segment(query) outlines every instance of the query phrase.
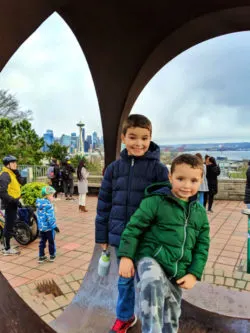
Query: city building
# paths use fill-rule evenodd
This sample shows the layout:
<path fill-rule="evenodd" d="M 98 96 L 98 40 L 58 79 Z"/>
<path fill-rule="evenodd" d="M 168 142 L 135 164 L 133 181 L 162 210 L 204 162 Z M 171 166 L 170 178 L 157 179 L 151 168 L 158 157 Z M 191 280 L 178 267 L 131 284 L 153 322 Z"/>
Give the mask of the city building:
<path fill-rule="evenodd" d="M 72 136 L 63 134 L 60 139 L 60 144 L 64 146 L 66 146 L 70 148 L 71 144 L 71 137 Z"/>
<path fill-rule="evenodd" d="M 73 133 L 71 133 L 71 140 L 70 149 L 70 153 L 75 153 L 77 152 L 78 142 L 78 138 L 75 132 Z"/>
<path fill-rule="evenodd" d="M 84 143 L 84 152 L 87 153 L 88 153 L 89 149 L 90 149 L 90 145 L 88 141 L 85 140 Z"/>
<path fill-rule="evenodd" d="M 44 146 L 42 147 L 42 151 L 45 152 L 49 150 L 48 145 L 50 145 L 54 143 L 54 137 L 53 130 L 48 129 L 43 135 L 44 142 Z"/>
<path fill-rule="evenodd" d="M 93 144 L 92 145 L 94 150 L 97 146 L 98 139 L 97 132 L 93 132 L 92 136 L 93 138 Z"/>

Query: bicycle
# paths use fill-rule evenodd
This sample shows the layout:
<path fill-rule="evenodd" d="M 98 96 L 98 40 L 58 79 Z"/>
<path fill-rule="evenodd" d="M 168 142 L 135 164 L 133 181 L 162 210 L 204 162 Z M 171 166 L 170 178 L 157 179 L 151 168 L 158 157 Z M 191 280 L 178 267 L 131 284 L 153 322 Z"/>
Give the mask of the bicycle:
<path fill-rule="evenodd" d="M 35 240 L 38 236 L 39 230 L 38 231 L 37 219 L 33 209 L 30 207 L 20 207 L 17 211 L 17 218 L 15 222 L 14 223 L 13 232 L 13 236 L 19 244 L 24 245 L 26 245 L 30 243 Z M 4 239 L 3 238 L 3 233 L 5 221 L 4 215 L 2 211 L 0 209 L 0 240 Z"/>

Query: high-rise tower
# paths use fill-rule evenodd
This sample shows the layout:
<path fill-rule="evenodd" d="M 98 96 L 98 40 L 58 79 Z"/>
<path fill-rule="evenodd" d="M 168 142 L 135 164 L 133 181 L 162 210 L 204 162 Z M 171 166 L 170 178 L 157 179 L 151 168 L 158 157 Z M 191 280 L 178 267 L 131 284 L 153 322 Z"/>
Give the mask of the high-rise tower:
<path fill-rule="evenodd" d="M 82 132 L 83 128 L 85 125 L 84 123 L 80 121 L 81 122 L 77 123 L 77 125 L 79 128 L 79 133 L 78 148 L 78 153 L 80 154 L 84 154 L 84 150 L 83 139 Z"/>

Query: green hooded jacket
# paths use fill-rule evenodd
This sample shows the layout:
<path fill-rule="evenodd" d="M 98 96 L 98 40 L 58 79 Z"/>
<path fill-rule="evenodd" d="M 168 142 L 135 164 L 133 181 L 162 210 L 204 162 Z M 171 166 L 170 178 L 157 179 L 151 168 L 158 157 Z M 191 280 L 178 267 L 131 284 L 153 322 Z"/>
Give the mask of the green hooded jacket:
<path fill-rule="evenodd" d="M 176 280 L 189 273 L 195 275 L 200 281 L 208 256 L 209 244 L 210 240 L 209 233 L 210 229 L 205 209 L 195 198 L 191 199 L 188 203 L 176 198 L 171 191 L 171 185 L 167 183 L 149 185 L 145 191 L 145 197 L 141 202 L 140 206 L 132 216 L 122 235 L 118 255 L 120 257 L 127 257 L 137 261 L 144 257 L 152 257 L 161 265 L 168 277 Z"/>

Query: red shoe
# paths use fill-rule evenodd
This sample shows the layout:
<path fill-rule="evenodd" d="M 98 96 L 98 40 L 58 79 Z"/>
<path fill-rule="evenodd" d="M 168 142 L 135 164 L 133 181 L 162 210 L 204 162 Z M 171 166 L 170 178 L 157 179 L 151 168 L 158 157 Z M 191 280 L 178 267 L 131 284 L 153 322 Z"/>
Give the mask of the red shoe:
<path fill-rule="evenodd" d="M 135 315 L 129 320 L 127 321 L 123 321 L 118 319 L 117 318 L 110 332 L 108 333 L 125 333 L 127 332 L 129 328 L 133 327 L 136 323 L 137 322 L 137 318 Z"/>

